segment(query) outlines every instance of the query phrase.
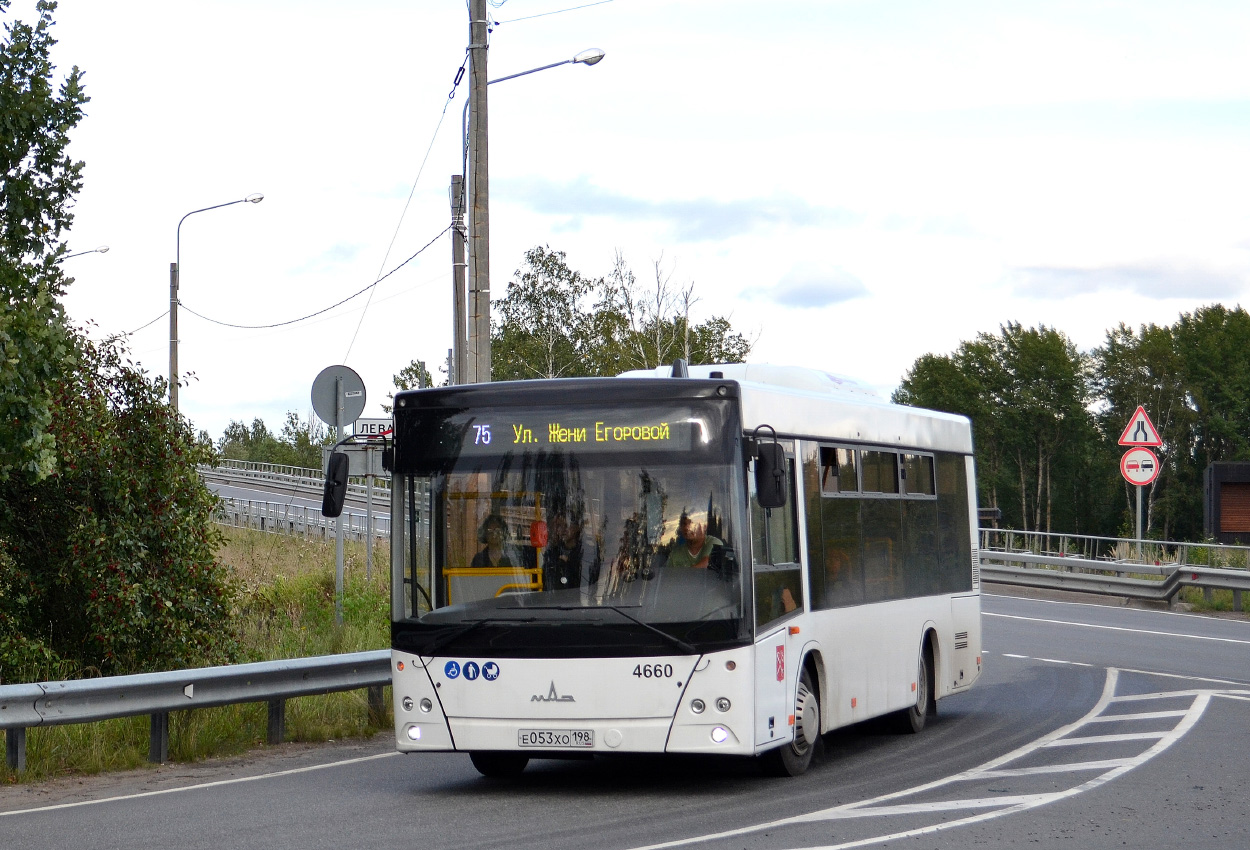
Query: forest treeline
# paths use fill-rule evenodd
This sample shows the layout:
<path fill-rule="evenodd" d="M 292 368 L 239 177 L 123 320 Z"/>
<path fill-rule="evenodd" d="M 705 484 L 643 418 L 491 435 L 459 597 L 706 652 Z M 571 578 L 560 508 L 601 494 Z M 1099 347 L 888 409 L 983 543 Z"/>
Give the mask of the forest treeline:
<path fill-rule="evenodd" d="M 1120 476 L 1118 439 L 1139 404 L 1146 408 L 1162 439 L 1159 476 L 1146 490 L 1144 527 L 1151 538 L 1195 541 L 1203 539 L 1203 474 L 1211 462 L 1250 460 L 1250 314 L 1241 308 L 1214 304 L 1183 314 L 1171 325 L 1116 326 L 1095 349 L 1082 353 L 1062 331 L 1044 326 L 1026 328 L 1015 322 L 961 343 L 952 354 L 927 354 L 916 360 L 892 398 L 895 402 L 963 414 L 973 421 L 980 505 L 1001 509 L 1004 528 L 1131 537 L 1137 496 Z"/>

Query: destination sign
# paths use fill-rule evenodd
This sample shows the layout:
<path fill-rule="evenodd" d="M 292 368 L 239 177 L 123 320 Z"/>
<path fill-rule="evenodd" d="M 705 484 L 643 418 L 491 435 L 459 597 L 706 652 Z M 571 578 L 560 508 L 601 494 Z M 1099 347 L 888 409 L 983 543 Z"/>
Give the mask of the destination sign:
<path fill-rule="evenodd" d="M 606 410 L 601 412 L 565 409 L 561 411 L 525 411 L 501 410 L 473 417 L 465 433 L 461 449 L 463 453 L 492 453 L 553 447 L 587 450 L 637 450 L 684 451 L 690 449 L 694 440 L 701 438 L 706 443 L 710 426 L 705 419 L 693 417 L 689 410 L 641 411 Z"/>

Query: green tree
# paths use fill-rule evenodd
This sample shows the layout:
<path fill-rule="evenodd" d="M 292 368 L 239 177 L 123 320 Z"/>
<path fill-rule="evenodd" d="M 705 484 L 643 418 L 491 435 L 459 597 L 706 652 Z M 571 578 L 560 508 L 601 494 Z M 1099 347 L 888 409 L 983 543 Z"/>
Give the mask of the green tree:
<path fill-rule="evenodd" d="M 1059 526 L 1067 530 L 1082 531 L 1082 517 L 1076 507 L 1086 501 L 1087 491 L 1074 485 L 1096 434 L 1087 410 L 1090 397 L 1090 374 L 1088 360 L 1063 333 L 1049 327 L 1029 328 L 1008 322 L 997 335 L 982 333 L 973 341 L 964 342 L 952 356 L 927 355 L 917 360 L 893 396 L 894 401 L 963 414 L 973 421 L 979 474 L 978 488 L 981 504 L 1002 509 L 1006 524 L 1023 529 L 1052 530 L 1056 525 L 1055 506 L 1060 508 Z"/>
<path fill-rule="evenodd" d="M 0 483 L 15 476 L 28 481 L 38 481 L 54 472 L 57 448 L 51 431 L 51 398 L 54 387 L 73 365 L 74 346 L 59 299 L 69 282 L 56 262 L 66 252 L 59 237 L 73 223 L 72 200 L 82 183 L 82 165 L 68 155 L 69 132 L 80 121 L 87 98 L 81 86 L 82 74 L 75 66 L 57 88 L 54 83 L 50 51 L 55 42 L 51 35 L 56 2 L 41 0 L 35 5 L 40 19 L 33 27 L 20 21 L 5 22 L 6 37 L 0 47 L 0 231 Z M 0 0 L 0 13 L 8 13 L 9 0 Z"/>
<path fill-rule="evenodd" d="M 395 392 L 413 389 L 425 388 L 434 386 L 433 378 L 424 361 L 415 359 L 393 376 L 394 390 L 387 394 L 388 403 L 393 401 Z M 392 404 L 386 403 L 382 405 L 383 411 L 388 414 L 392 413 Z"/>
<path fill-rule="evenodd" d="M 1190 535 L 1200 531 L 1191 521 L 1191 506 L 1181 482 L 1190 476 L 1188 442 L 1194 419 L 1187 401 L 1185 368 L 1177 350 L 1174 328 L 1149 324 L 1136 331 L 1122 323 L 1107 333 L 1106 342 L 1092 352 L 1096 394 L 1102 403 L 1096 417 L 1102 436 L 1105 486 L 1123 493 L 1122 528 L 1131 528 L 1137 504 L 1133 486 L 1124 481 L 1118 470 L 1118 457 L 1123 451 L 1117 440 L 1139 405 L 1146 408 L 1162 439 L 1159 474 L 1146 491 L 1144 529 L 1147 534 L 1158 522 L 1165 540 L 1178 533 Z"/>
<path fill-rule="evenodd" d="M 231 421 L 217 444 L 217 452 L 222 458 L 251 462 L 294 466 L 309 469 L 320 469 L 322 464 L 321 449 L 333 441 L 326 426 L 310 416 L 306 421 L 293 411 L 287 411 L 281 432 L 275 435 L 261 418 L 254 418 L 250 427 L 239 421 Z"/>
<path fill-rule="evenodd" d="M 691 308 L 697 301 L 692 284 L 680 290 L 671 285 L 671 272 L 656 260 L 654 289 L 643 287 L 618 251 L 609 277 L 592 279 L 569 267 L 564 253 L 540 246 L 525 253 L 525 265 L 515 273 L 504 298 L 494 302 L 496 315 L 492 325 L 492 372 L 495 380 L 614 375 L 629 369 L 653 368 L 681 357 L 692 363 L 740 362 L 747 357 L 752 344 L 723 317 L 714 317 L 700 324 L 691 323 Z"/>
<path fill-rule="evenodd" d="M 1216 461 L 1250 461 L 1250 355 L 1250 315 L 1239 306 L 1231 309 L 1216 303 L 1182 315 L 1172 329 L 1177 357 L 1183 369 L 1186 404 L 1185 433 L 1176 455 L 1182 462 L 1177 474 L 1181 492 L 1177 507 L 1178 526 L 1187 529 L 1191 539 L 1201 536 L 1203 475 L 1208 465 Z"/>
<path fill-rule="evenodd" d="M 492 303 L 499 320 L 492 323 L 492 379 L 497 380 L 583 376 L 589 374 L 587 354 L 595 341 L 589 332 L 594 311 L 589 299 L 602 287 L 602 282 L 587 278 L 567 265 L 565 253 L 539 245 L 526 252 L 523 267 L 515 273 L 504 298 Z"/>
<path fill-rule="evenodd" d="M 6 681 L 37 676 L 58 658 L 75 667 L 110 674 L 167 669 L 227 662 L 235 655 L 235 642 L 228 624 L 234 591 L 225 568 L 215 558 L 218 537 L 211 517 L 217 501 L 198 476 L 197 464 L 212 462 L 212 450 L 197 440 L 188 422 L 166 403 L 164 380 L 152 380 L 124 361 L 122 349 L 114 342 L 96 344 L 79 335 L 77 364 L 53 393 L 51 432 L 60 446 L 72 447 L 50 475 L 39 481 L 9 482 L 0 503 L 0 535 L 4 554 L 0 584 L 0 659 Z"/>

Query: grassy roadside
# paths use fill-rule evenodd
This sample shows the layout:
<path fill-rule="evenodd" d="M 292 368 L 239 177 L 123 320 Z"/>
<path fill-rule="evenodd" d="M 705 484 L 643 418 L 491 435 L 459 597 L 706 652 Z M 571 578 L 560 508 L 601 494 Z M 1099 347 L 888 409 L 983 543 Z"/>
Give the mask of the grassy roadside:
<path fill-rule="evenodd" d="M 259 661 L 388 648 L 389 644 L 389 554 L 383 544 L 374 549 L 372 580 L 366 578 L 364 543 L 348 543 L 345 548 L 344 622 L 341 627 L 334 625 L 335 556 L 333 542 L 311 541 L 228 527 L 218 557 L 230 567 L 240 589 L 234 619 L 242 649 L 240 661 Z M 19 775 L 0 766 L 0 775 L 6 783 L 34 782 L 51 777 L 138 768 L 147 765 L 149 722 L 145 716 L 95 723 L 30 729 L 27 733 L 27 770 Z M 170 760 L 178 763 L 235 754 L 266 745 L 267 711 L 265 704 L 246 704 L 172 713 L 170 720 Z M 390 726 L 389 709 L 381 727 L 370 725 L 365 690 L 293 699 L 286 703 L 286 741 L 318 741 L 371 735 Z M 383 701 L 390 706 L 389 687 Z"/>

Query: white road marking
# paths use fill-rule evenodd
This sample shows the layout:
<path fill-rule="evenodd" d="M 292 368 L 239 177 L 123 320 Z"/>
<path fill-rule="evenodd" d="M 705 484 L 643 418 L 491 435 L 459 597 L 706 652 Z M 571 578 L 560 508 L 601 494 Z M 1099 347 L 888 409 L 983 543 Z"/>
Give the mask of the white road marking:
<path fill-rule="evenodd" d="M 1186 712 L 1182 710 L 1178 711 L 1163 711 L 1127 714 L 1116 714 L 1106 715 L 1092 719 L 1088 722 L 1094 723 L 1115 722 L 1130 720 L 1138 720 L 1161 719 L 1183 716 Z"/>
<path fill-rule="evenodd" d="M 1250 639 L 1240 639 L 1167 632 L 1162 631 L 1077 622 L 1071 621 L 982 612 L 983 617 L 992 617 L 1050 624 L 1072 626 L 1083 628 L 1123 632 L 1145 635 L 1179 638 L 1244 645 L 1250 645 Z"/>
<path fill-rule="evenodd" d="M 164 795 L 194 790 L 249 782 L 304 773 L 335 767 L 365 762 L 398 755 L 397 751 L 361 757 L 252 776 L 220 780 L 152 791 L 58 804 L 4 812 L 0 812 L 0 817 L 73 808 L 104 803 Z"/>
<path fill-rule="evenodd" d="M 1250 691 L 1191 690 L 1116 697 L 1120 670 L 1108 667 L 1103 692 L 1094 707 L 1082 718 L 978 767 L 919 786 L 865 800 L 766 823 L 641 847 L 634 850 L 656 850 L 729 838 L 787 826 L 866 817 L 913 816 L 940 812 L 991 809 L 963 819 L 822 847 L 809 847 L 804 850 L 843 850 L 911 838 L 1011 815 L 1081 794 L 1113 780 L 1162 753 L 1191 730 L 1203 714 L 1213 695 L 1242 700 L 1250 697 Z M 1068 772 L 1077 783 L 1050 793 L 987 798 L 981 797 L 909 803 L 899 802 L 904 798 L 962 783 L 1043 773 L 1060 776 Z M 1006 766 L 1048 747 L 1130 742 L 1154 742 L 1135 756 L 1065 764 L 1011 768 Z M 1176 719 L 1175 727 L 1167 731 L 1124 735 L 1084 736 L 1074 735 L 1090 724 L 1130 718 L 1144 719 L 1148 716 L 1152 719 Z M 1116 703 L 1149 700 L 1190 699 L 1187 710 L 1146 712 L 1135 715 L 1107 715 L 1103 712 Z M 1099 771 L 1098 775 L 1079 783 L 1077 774 Z"/>
<path fill-rule="evenodd" d="M 1151 732 L 1149 733 L 1137 733 L 1119 734 L 1073 738 L 1066 738 L 1049 743 L 1047 747 L 1076 746 L 1081 746 L 1104 743 L 1112 743 L 1128 741 L 1149 740 L 1156 740 L 1164 737 L 1168 733 L 1160 732 Z"/>

